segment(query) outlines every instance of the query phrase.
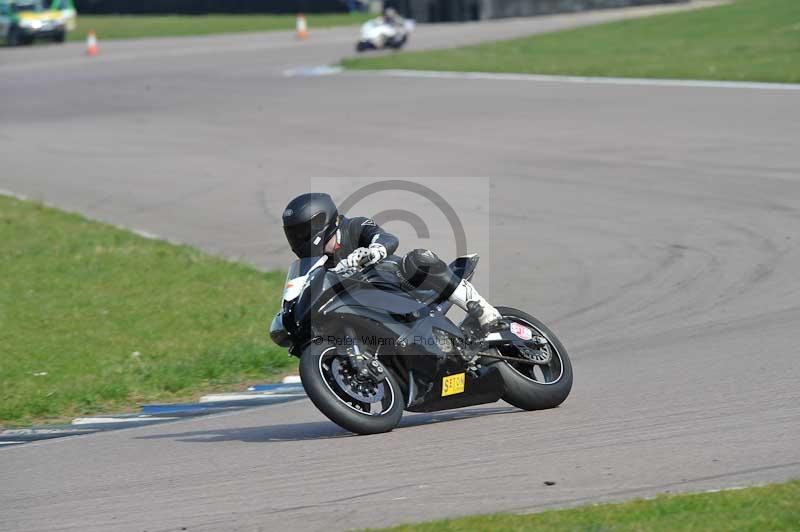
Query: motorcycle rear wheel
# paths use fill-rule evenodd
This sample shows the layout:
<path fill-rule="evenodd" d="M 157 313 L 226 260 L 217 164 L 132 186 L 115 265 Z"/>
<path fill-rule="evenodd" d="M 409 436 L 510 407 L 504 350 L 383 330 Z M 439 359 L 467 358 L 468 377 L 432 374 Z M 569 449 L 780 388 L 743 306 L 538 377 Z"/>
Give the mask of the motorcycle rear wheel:
<path fill-rule="evenodd" d="M 528 364 L 503 362 L 497 365 L 505 384 L 504 400 L 515 407 L 530 411 L 548 409 L 556 407 L 565 401 L 571 390 L 573 381 L 572 366 L 566 349 L 553 332 L 538 319 L 520 310 L 508 307 L 496 307 L 504 318 L 518 322 L 532 329 L 536 335 L 545 337 L 552 354 L 550 362 L 546 365 L 533 366 Z M 501 351 L 501 354 L 509 356 L 520 356 L 514 348 L 514 353 Z"/>
<path fill-rule="evenodd" d="M 380 384 L 382 397 L 379 402 L 370 403 L 356 399 L 352 394 L 353 390 L 342 377 L 342 357 L 338 354 L 337 347 L 329 341 L 318 343 L 311 343 L 303 352 L 300 358 L 299 373 L 307 394 L 313 403 L 325 416 L 344 429 L 361 435 L 389 432 L 399 424 L 404 410 L 404 401 L 401 389 L 391 372 L 387 372 L 385 380 Z"/>

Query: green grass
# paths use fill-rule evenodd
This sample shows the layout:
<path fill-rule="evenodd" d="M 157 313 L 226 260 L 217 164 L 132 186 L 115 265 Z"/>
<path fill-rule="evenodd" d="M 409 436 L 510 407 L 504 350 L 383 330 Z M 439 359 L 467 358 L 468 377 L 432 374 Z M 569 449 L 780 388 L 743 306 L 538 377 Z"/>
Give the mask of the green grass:
<path fill-rule="evenodd" d="M 68 41 L 85 40 L 88 31 L 96 30 L 99 40 L 156 37 L 202 35 L 228 33 L 291 30 L 295 28 L 295 15 L 177 15 L 156 16 L 134 15 L 79 15 L 77 20 L 78 28 L 68 34 Z M 311 36 L 316 28 L 353 25 L 361 24 L 371 16 L 367 14 L 357 13 L 353 14 L 306 14 L 307 22 Z"/>
<path fill-rule="evenodd" d="M 660 496 L 652 500 L 636 500 L 620 504 L 593 505 L 526 515 L 495 514 L 396 527 L 384 530 L 424 532 L 520 531 L 555 532 L 573 531 L 578 532 L 655 532 L 700 531 L 705 532 L 728 531 L 755 532 L 800 530 L 800 480 L 781 484 L 723 492 L 668 496 Z"/>
<path fill-rule="evenodd" d="M 288 369 L 294 362 L 268 339 L 267 327 L 278 307 L 283 278 L 280 273 L 263 273 L 249 266 L 211 257 L 193 248 L 142 238 L 132 233 L 36 204 L 0 196 L 0 403 L 0 424 L 10 426 L 50 420 L 61 420 L 74 415 L 134 409 L 139 402 L 192 398 L 204 391 L 226 389 L 240 390 L 241 383 L 266 379 Z"/>
<path fill-rule="evenodd" d="M 594 76 L 724 80 L 750 80 L 774 82 L 800 82 L 800 0 L 740 0 L 730 5 L 634 20 L 617 22 L 511 40 L 450 49 L 396 54 L 370 58 L 345 59 L 342 64 L 348 68 L 367 69 L 401 69 L 525 73 Z"/>

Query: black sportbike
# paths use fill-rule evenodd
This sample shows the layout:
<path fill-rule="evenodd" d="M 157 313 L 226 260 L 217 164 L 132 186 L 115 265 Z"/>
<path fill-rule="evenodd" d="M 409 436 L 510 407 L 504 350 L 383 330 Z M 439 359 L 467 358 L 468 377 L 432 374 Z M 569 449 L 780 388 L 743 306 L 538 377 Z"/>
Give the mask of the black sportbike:
<path fill-rule="evenodd" d="M 281 309 L 272 322 L 270 332 L 272 339 L 300 359 L 299 371 L 304 388 L 315 406 L 333 422 L 354 433 L 369 434 L 391 431 L 400 422 L 404 409 L 414 412 L 429 412 L 495 402 L 501 399 L 521 409 L 537 410 L 556 407 L 566 399 L 571 389 L 573 377 L 571 365 L 566 349 L 547 327 L 531 315 L 509 307 L 497 307 L 504 319 L 497 332 L 483 334 L 476 319 L 468 313 L 459 325 L 446 317 L 451 305 L 446 302 L 437 303 L 435 294 L 404 287 L 391 272 L 383 271 L 379 264 L 343 274 L 325 268 L 326 256 L 296 260 L 290 265 Z M 471 279 L 478 261 L 477 254 L 456 259 L 450 267 L 459 278 Z"/>

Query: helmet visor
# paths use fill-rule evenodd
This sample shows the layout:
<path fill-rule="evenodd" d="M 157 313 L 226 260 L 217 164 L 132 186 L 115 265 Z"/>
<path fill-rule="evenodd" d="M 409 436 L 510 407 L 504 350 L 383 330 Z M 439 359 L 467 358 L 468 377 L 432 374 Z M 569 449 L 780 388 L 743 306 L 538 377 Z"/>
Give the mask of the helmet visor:
<path fill-rule="evenodd" d="M 318 213 L 309 221 L 288 226 L 284 226 L 284 229 L 288 243 L 293 251 L 298 257 L 302 258 L 322 255 L 325 243 L 323 240 L 326 227 L 326 217 L 325 213 Z"/>

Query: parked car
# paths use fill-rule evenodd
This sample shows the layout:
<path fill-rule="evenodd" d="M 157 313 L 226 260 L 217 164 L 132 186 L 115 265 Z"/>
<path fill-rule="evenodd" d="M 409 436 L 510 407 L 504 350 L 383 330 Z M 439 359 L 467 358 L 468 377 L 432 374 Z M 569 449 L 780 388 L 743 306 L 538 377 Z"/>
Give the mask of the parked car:
<path fill-rule="evenodd" d="M 76 11 L 72 0 L 49 0 L 45 2 L 41 0 L 0 0 L 0 36 L 4 37 L 7 45 L 12 46 L 30 44 L 37 39 L 47 39 L 57 42 L 64 42 L 68 31 L 73 30 L 76 26 Z"/>

